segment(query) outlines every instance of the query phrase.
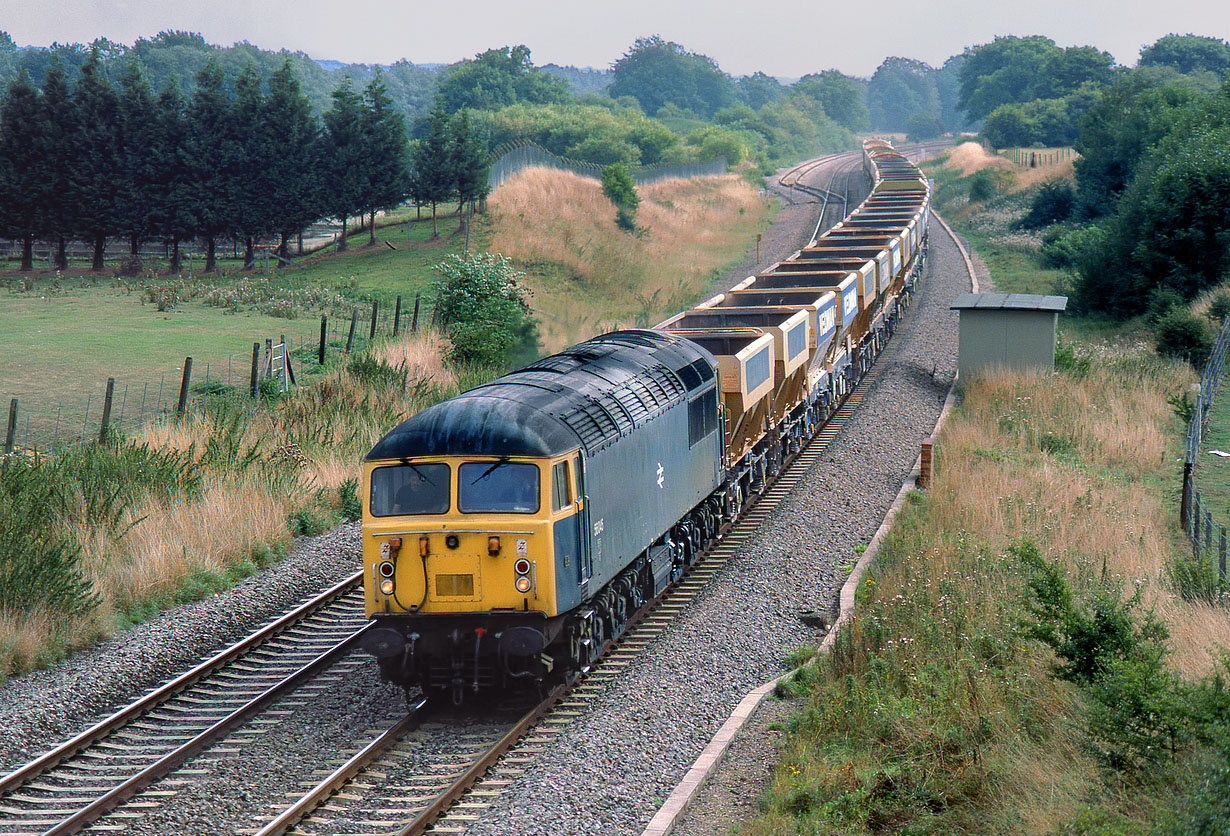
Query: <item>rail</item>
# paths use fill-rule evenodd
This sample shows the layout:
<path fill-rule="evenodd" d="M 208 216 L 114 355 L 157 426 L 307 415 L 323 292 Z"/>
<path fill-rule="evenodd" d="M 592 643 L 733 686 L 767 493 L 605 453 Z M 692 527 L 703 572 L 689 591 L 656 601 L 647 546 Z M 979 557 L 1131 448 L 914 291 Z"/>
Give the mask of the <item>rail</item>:
<path fill-rule="evenodd" d="M 1214 520 L 1212 511 L 1204 502 L 1200 491 L 1194 484 L 1194 472 L 1198 463 L 1211 410 L 1225 375 L 1226 354 L 1230 344 L 1230 318 L 1218 334 L 1202 375 L 1201 382 L 1188 428 L 1183 476 L 1180 512 L 1180 521 L 1192 545 L 1194 555 L 1199 559 L 1203 556 L 1214 562 L 1220 577 L 1225 578 L 1227 574 L 1227 527 Z"/>

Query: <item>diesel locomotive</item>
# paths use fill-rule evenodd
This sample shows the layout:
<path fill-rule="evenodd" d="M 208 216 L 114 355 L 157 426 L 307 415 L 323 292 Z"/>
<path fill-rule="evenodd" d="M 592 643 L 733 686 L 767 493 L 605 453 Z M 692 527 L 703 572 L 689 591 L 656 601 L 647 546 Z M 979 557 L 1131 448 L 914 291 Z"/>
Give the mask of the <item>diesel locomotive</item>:
<path fill-rule="evenodd" d="M 466 692 L 541 682 L 555 671 L 584 668 L 622 631 L 627 618 L 681 575 L 832 413 L 877 357 L 915 289 L 925 254 L 931 188 L 917 167 L 885 142 L 871 139 L 863 145 L 863 166 L 873 186 L 869 197 L 842 222 L 785 260 L 653 328 L 606 333 L 422 411 L 385 434 L 364 460 L 362 542 L 367 616 L 374 622 L 364 641 L 387 680 L 429 692 L 447 690 L 458 702 Z"/>

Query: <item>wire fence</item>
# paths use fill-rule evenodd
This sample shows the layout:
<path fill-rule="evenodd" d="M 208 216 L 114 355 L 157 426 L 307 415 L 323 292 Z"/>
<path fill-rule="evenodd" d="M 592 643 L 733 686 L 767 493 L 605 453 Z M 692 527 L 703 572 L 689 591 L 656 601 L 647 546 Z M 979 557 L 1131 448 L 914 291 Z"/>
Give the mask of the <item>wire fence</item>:
<path fill-rule="evenodd" d="M 995 153 L 1022 167 L 1035 168 L 1041 166 L 1054 165 L 1076 158 L 1076 153 L 1072 147 L 1060 147 L 1058 148 L 1014 148 L 998 149 Z"/>
<path fill-rule="evenodd" d="M 493 152 L 488 179 L 489 188 L 492 192 L 521 170 L 531 166 L 555 168 L 570 171 L 584 177 L 600 179 L 604 165 L 558 157 L 535 143 L 527 142 L 498 148 Z M 725 174 L 727 170 L 726 158 L 720 156 L 710 161 L 687 164 L 666 164 L 630 167 L 629 171 L 634 181 L 640 184 L 647 184 L 673 178 L 690 178 Z"/>
<path fill-rule="evenodd" d="M 419 293 L 405 304 L 400 296 L 392 307 L 376 303 L 354 308 L 348 317 L 322 316 L 317 337 L 275 335 L 252 343 L 252 348 L 217 357 L 186 357 L 182 364 L 152 378 L 122 375 L 71 389 L 41 389 L 35 386 L 0 391 L 0 454 L 30 457 L 54 454 L 68 445 L 119 435 L 134 436 L 147 426 L 204 409 L 209 399 L 225 393 L 252 397 L 293 388 L 307 372 L 337 357 L 364 351 L 372 341 L 428 327 L 432 312 Z"/>
<path fill-rule="evenodd" d="M 1194 554 L 1198 557 L 1204 555 L 1214 562 L 1219 573 L 1224 578 L 1227 573 L 1227 527 L 1213 518 L 1213 510 L 1205 504 L 1199 489 L 1195 487 L 1193 476 L 1200 457 L 1212 407 L 1224 378 L 1226 354 L 1230 344 L 1230 319 L 1228 319 L 1218 334 L 1212 351 L 1204 369 L 1199 390 L 1188 429 L 1180 511 L 1181 523 L 1192 544 Z"/>

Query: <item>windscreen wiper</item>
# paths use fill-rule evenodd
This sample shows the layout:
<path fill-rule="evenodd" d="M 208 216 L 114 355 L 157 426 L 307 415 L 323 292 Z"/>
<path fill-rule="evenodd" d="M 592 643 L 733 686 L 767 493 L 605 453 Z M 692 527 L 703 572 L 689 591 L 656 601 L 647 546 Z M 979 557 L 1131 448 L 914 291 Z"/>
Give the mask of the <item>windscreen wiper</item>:
<path fill-rule="evenodd" d="M 485 479 L 493 472 L 497 469 L 509 463 L 508 458 L 503 458 L 496 462 L 473 481 L 476 483 Z"/>

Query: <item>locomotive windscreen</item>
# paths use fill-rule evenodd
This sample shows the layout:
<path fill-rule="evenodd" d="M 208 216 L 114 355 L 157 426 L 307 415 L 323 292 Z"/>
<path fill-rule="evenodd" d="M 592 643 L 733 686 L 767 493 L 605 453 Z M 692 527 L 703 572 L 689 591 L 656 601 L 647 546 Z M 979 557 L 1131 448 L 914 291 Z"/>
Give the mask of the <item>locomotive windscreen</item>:
<path fill-rule="evenodd" d="M 417 515 L 446 513 L 450 506 L 450 466 L 442 463 L 421 464 L 379 467 L 372 472 L 370 510 L 373 516 Z"/>

